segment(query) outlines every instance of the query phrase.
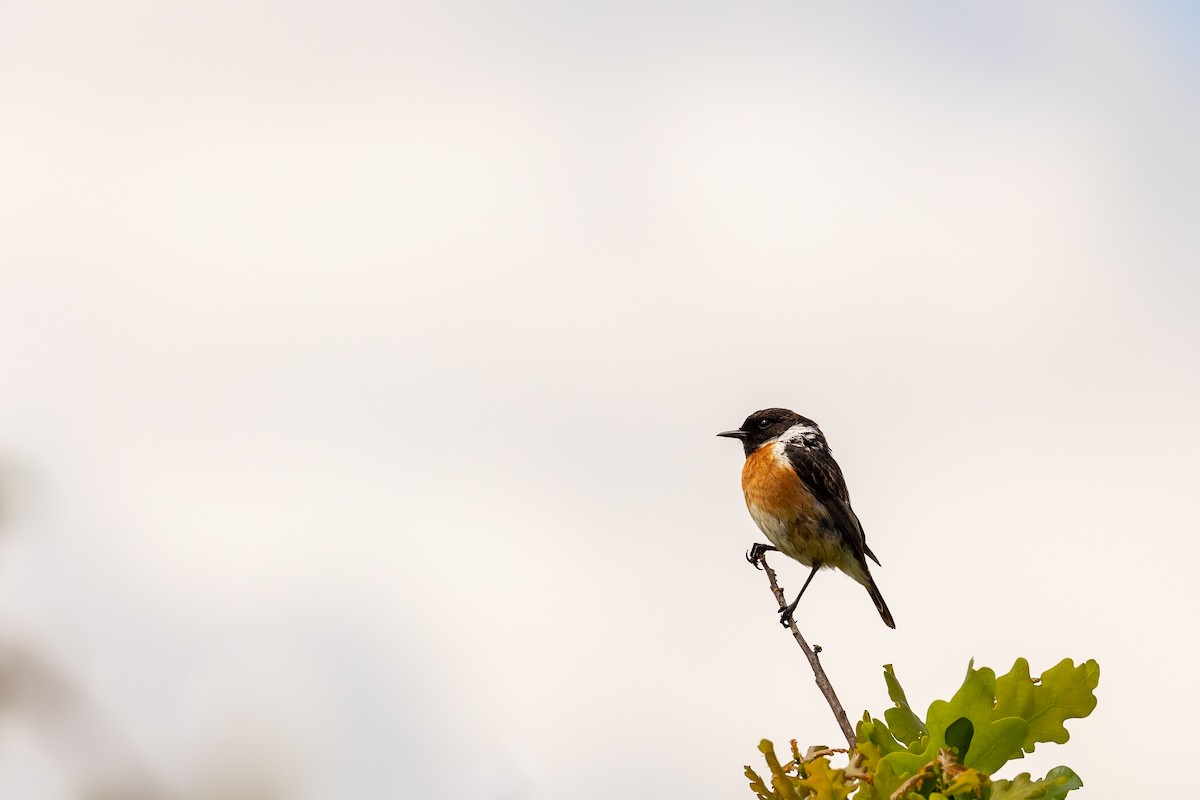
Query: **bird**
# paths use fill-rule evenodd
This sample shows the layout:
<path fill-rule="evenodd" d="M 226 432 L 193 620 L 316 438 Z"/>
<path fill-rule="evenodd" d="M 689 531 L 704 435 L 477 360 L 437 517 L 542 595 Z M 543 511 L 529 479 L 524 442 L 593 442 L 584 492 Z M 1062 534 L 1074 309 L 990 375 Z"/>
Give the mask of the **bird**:
<path fill-rule="evenodd" d="M 771 544 L 756 543 L 746 557 L 757 568 L 764 552 L 777 550 L 812 569 L 795 601 L 779 610 L 781 624 L 788 625 L 801 597 L 817 572 L 823 568 L 839 569 L 867 589 L 885 625 L 895 629 L 894 619 L 868 568 L 867 557 L 880 566 L 879 560 L 867 545 L 863 528 L 852 507 L 844 477 L 817 422 L 784 408 L 766 408 L 750 414 L 738 429 L 722 432 L 716 435 L 741 440 L 746 456 L 742 473 L 742 486 L 749 514 Z"/>

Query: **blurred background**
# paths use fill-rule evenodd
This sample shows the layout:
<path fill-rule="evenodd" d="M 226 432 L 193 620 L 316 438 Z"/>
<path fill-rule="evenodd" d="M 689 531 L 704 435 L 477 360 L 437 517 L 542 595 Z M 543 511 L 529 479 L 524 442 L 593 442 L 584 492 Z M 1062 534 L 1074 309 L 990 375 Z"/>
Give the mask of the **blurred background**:
<path fill-rule="evenodd" d="M 749 798 L 742 765 L 759 762 L 758 739 L 836 744 L 841 737 L 796 646 L 779 627 L 765 579 L 741 558 L 758 535 L 742 503 L 738 444 L 713 437 L 761 406 L 788 406 L 820 422 L 846 474 L 899 629 L 885 629 L 862 588 L 832 572 L 815 580 L 798 613 L 852 716 L 888 707 L 881 666 L 892 662 L 916 707 L 954 692 L 970 658 L 1003 671 L 1024 655 L 1038 674 L 1064 657 L 1101 661 L 1100 705 L 1063 746 L 1042 746 L 1020 769 L 1075 768 L 1090 798 L 1124 796 L 1113 770 L 1200 709 L 1194 682 L 1197 445 L 1200 17 L 1190 3 L 752 4 L 681 3 L 88 2 L 0 3 L 0 793 L 13 798 Z M 795 592 L 807 570 L 775 558 L 784 587 Z"/>

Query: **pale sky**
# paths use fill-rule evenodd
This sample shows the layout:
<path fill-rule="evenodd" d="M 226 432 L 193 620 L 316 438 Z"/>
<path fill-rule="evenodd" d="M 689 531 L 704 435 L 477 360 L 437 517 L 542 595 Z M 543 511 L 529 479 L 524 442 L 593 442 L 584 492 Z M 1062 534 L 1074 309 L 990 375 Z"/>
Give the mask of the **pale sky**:
<path fill-rule="evenodd" d="M 758 535 L 740 497 L 741 448 L 715 436 L 758 408 L 784 405 L 820 422 L 844 471 L 898 630 L 885 629 L 864 590 L 839 573 L 819 574 L 797 612 L 852 717 L 888 707 L 881 666 L 892 662 L 916 707 L 954 693 L 970 660 L 1004 671 L 1021 655 L 1038 674 L 1064 657 L 1101 662 L 1098 710 L 1002 776 L 1068 764 L 1085 779 L 1081 800 L 1124 797 L 1114 764 L 1200 710 L 1194 681 L 1197 541 L 1199 162 L 1197 15 L 1174 3 L 817 4 L 82 2 L 0 4 L 0 371 L 0 667 L 30 657 L 61 678 L 58 713 L 16 703 L 0 710 L 0 795 L 55 800 L 119 781 L 153 782 L 169 798 L 249 798 L 257 786 L 297 799 L 752 798 L 742 773 L 761 738 L 835 744 L 841 737 L 796 646 L 778 625 L 764 578 L 741 558 Z M 785 587 L 797 590 L 807 570 L 775 557 Z"/>

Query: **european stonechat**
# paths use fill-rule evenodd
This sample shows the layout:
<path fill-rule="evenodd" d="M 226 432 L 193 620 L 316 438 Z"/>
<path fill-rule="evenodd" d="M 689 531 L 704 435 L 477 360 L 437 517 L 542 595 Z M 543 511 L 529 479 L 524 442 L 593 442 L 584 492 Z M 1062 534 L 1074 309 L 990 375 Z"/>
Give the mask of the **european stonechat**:
<path fill-rule="evenodd" d="M 813 577 L 822 568 L 838 568 L 866 588 L 887 627 L 895 628 L 894 620 L 869 571 L 866 558 L 880 564 L 866 543 L 863 528 L 852 508 L 843 474 L 833 457 L 824 435 L 815 422 L 789 410 L 774 408 L 753 412 L 737 430 L 721 432 L 718 436 L 741 439 L 746 457 L 742 473 L 742 486 L 749 513 L 772 545 L 755 544 L 746 557 L 756 566 L 764 551 L 777 550 L 812 569 L 795 601 L 780 610 L 781 622 L 786 626 Z"/>

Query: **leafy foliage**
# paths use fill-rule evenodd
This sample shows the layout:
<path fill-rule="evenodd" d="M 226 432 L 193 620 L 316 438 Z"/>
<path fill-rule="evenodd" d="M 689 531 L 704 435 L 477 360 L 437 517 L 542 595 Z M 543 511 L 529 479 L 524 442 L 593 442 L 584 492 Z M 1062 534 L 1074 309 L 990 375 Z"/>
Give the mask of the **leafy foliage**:
<path fill-rule="evenodd" d="M 962 685 L 949 701 L 935 700 L 923 719 L 913 710 L 890 664 L 883 670 L 893 708 L 886 709 L 883 721 L 866 713 L 857 726 L 857 745 L 844 769 L 833 768 L 829 756 L 847 751 L 813 747 L 802 757 L 793 739 L 790 762 L 780 763 L 771 742 L 764 740 L 759 747 L 769 767 L 769 783 L 747 765 L 746 775 L 759 800 L 845 800 L 853 794 L 854 800 L 1033 800 L 1060 800 L 1083 783 L 1068 767 L 1057 767 L 1036 781 L 1025 772 L 1010 780 L 992 780 L 991 775 L 1010 761 L 1033 752 L 1037 743 L 1064 743 L 1070 738 L 1064 724 L 1067 719 L 1086 717 L 1096 706 L 1095 690 L 1099 680 L 1099 666 L 1093 659 L 1077 666 L 1068 658 L 1033 679 L 1027 661 L 1021 658 L 1005 676 L 970 664 Z"/>
<path fill-rule="evenodd" d="M 771 781 L 769 787 L 751 767 L 747 766 L 744 771 L 750 782 L 751 789 L 763 800 L 845 800 L 856 787 L 858 781 L 865 775 L 853 762 L 843 769 L 833 769 L 828 756 L 847 751 L 824 748 L 811 748 L 806 756 L 800 756 L 795 739 L 791 743 L 793 759 L 785 764 L 781 764 L 770 741 L 763 739 L 759 746 L 769 767 Z"/>

